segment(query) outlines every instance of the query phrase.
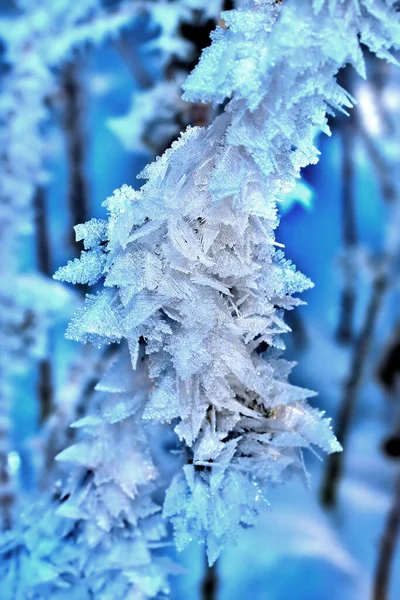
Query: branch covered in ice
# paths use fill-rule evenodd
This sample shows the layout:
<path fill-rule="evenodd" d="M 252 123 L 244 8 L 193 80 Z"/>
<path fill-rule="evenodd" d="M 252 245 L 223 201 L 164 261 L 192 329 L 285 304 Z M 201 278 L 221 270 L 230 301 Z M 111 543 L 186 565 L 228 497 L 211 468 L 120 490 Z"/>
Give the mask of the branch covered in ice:
<path fill-rule="evenodd" d="M 208 49 L 185 85 L 186 99 L 216 103 L 229 100 L 225 110 L 208 128 L 188 129 L 164 155 L 141 174 L 147 181 L 138 193 L 125 185 L 106 200 L 108 221 L 93 220 L 77 227 L 77 237 L 86 241 L 81 260 L 59 270 L 56 278 L 90 283 L 104 279 L 104 290 L 87 298 L 84 308 L 76 314 L 67 332 L 70 338 L 97 344 L 128 340 L 133 370 L 136 366 L 140 340 L 144 340 L 149 362 L 149 377 L 154 387 L 144 407 L 144 419 L 170 423 L 186 447 L 187 465 L 175 477 L 166 495 L 164 514 L 174 522 L 177 547 L 182 548 L 192 539 L 206 541 L 210 563 L 214 562 L 224 545 L 235 538 L 241 526 L 252 525 L 265 501 L 266 485 L 285 481 L 291 474 L 304 472 L 303 450 L 316 446 L 329 453 L 341 450 L 326 419 L 306 402 L 314 393 L 288 383 L 292 365 L 280 357 L 287 328 L 283 314 L 301 303 L 295 296 L 312 285 L 284 256 L 274 237 L 278 223 L 276 201 L 295 186 L 301 168 L 318 161 L 318 152 L 314 144 L 316 130 L 328 133 L 327 114 L 352 108 L 352 98 L 335 82 L 338 69 L 350 62 L 364 74 L 361 41 L 380 57 L 391 59 L 389 49 L 399 36 L 400 27 L 391 2 L 354 1 L 330 2 L 256 0 L 247 7 L 222 14 L 226 28 L 218 28 Z"/>

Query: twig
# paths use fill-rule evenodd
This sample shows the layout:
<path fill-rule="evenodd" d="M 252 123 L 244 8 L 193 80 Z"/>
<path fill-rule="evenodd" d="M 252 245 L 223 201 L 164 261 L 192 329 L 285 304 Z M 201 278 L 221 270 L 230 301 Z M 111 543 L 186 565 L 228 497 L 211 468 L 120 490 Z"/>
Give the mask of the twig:
<path fill-rule="evenodd" d="M 392 568 L 396 545 L 398 541 L 400 530 L 400 470 L 396 479 L 393 502 L 388 514 L 381 541 L 380 548 L 374 582 L 373 596 L 373 600 L 387 600 L 389 592 L 390 578 Z"/>

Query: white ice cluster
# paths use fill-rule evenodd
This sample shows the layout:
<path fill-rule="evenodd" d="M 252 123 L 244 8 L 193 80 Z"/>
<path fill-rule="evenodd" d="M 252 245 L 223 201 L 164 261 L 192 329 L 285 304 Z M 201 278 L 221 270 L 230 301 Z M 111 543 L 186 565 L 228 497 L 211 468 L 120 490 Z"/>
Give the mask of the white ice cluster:
<path fill-rule="evenodd" d="M 133 369 L 137 369 L 140 346 L 145 345 L 151 389 L 144 404 L 143 419 L 170 423 L 186 449 L 187 465 L 175 476 L 165 496 L 164 515 L 173 521 L 178 549 L 193 539 L 206 542 L 210 564 L 215 561 L 224 545 L 234 540 L 240 527 L 252 525 L 265 501 L 266 484 L 275 484 L 304 469 L 303 450 L 315 446 L 328 453 L 341 450 L 326 419 L 306 402 L 313 393 L 290 384 L 288 378 L 293 365 L 281 358 L 282 335 L 288 331 L 283 313 L 302 303 L 293 295 L 310 287 L 310 281 L 295 270 L 275 241 L 276 200 L 294 187 L 301 168 L 319 160 L 314 141 L 317 129 L 328 133 L 327 114 L 352 107 L 352 98 L 336 83 L 335 74 L 349 62 L 364 74 L 364 63 L 360 41 L 381 57 L 390 59 L 389 49 L 400 36 L 399 20 L 392 3 L 382 0 L 304 1 L 255 0 L 243 8 L 222 14 L 225 23 L 214 35 L 212 44 L 185 85 L 187 99 L 208 102 L 228 102 L 224 112 L 207 128 L 188 129 L 166 153 L 141 174 L 147 181 L 138 192 L 125 185 L 104 203 L 110 215 L 107 221 L 93 220 L 76 228 L 77 236 L 86 245 L 81 259 L 59 270 L 56 278 L 91 283 L 104 278 L 104 290 L 89 297 L 70 325 L 68 335 L 74 339 L 97 344 L 127 340 Z"/>

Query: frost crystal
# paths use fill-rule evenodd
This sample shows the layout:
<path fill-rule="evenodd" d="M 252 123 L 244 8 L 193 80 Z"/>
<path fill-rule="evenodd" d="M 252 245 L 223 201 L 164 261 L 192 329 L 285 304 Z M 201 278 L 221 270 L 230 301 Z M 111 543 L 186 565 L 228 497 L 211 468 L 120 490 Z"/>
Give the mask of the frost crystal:
<path fill-rule="evenodd" d="M 326 113 L 351 108 L 352 100 L 334 79 L 339 68 L 350 62 L 363 74 L 364 66 L 360 41 L 380 56 L 389 58 L 388 50 L 400 32 L 399 24 L 390 2 L 371 0 L 332 2 L 286 0 L 282 3 L 254 1 L 244 8 L 222 14 L 227 29 L 217 28 L 212 43 L 185 85 L 186 99 L 217 102 L 229 101 L 225 110 L 208 128 L 189 128 L 165 154 L 142 172 L 147 181 L 138 193 L 125 185 L 104 203 L 109 213 L 106 242 L 84 251 L 80 262 L 71 264 L 58 274 L 69 281 L 94 278 L 93 265 L 85 253 L 92 252 L 105 279 L 106 290 L 88 301 L 69 328 L 71 338 L 94 342 L 127 339 L 136 368 L 138 340 L 145 341 L 151 384 L 143 418 L 170 423 L 186 448 L 187 464 L 174 478 L 165 496 L 164 515 L 173 521 L 178 549 L 195 539 L 206 542 L 210 563 L 214 562 L 224 545 L 235 540 L 239 527 L 252 525 L 265 502 L 266 484 L 285 481 L 291 474 L 304 471 L 303 450 L 316 445 L 327 453 L 341 450 L 324 415 L 306 403 L 313 393 L 288 383 L 292 365 L 280 357 L 283 334 L 289 331 L 283 314 L 301 303 L 294 296 L 312 285 L 284 256 L 274 238 L 278 223 L 276 201 L 295 187 L 301 168 L 318 160 L 314 134 L 319 130 L 329 133 Z"/>

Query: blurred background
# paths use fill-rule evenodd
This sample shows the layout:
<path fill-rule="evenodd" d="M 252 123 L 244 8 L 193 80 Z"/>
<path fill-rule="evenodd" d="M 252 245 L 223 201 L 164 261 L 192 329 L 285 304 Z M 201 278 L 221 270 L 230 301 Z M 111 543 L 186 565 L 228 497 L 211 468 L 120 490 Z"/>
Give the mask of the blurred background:
<path fill-rule="evenodd" d="M 74 241 L 73 225 L 106 214 L 101 202 L 123 183 L 138 187 L 137 173 L 164 150 L 187 125 L 207 125 L 217 113 L 214 107 L 183 104 L 179 89 L 219 20 L 220 10 L 232 8 L 233 2 L 206 0 L 104 2 L 103 11 L 87 0 L 73 9 L 66 0 L 15 3 L 1 0 L 0 141 L 0 521 L 8 529 L 19 506 L 33 499 L 60 477 L 52 458 L 71 441 L 68 425 L 83 413 L 109 357 L 103 349 L 80 346 L 63 338 L 69 318 L 82 303 L 87 288 L 59 284 L 51 279 L 57 268 L 79 255 L 80 245 Z M 315 403 L 333 417 L 335 430 L 344 446 L 344 453 L 324 460 L 308 455 L 309 480 L 268 491 L 271 507 L 256 529 L 245 530 L 237 547 L 225 550 L 215 572 L 219 600 L 293 600 L 362 600 L 370 598 L 400 598 L 400 434 L 400 300 L 397 275 L 400 229 L 400 69 L 367 55 L 368 81 L 362 80 L 348 67 L 338 77 L 358 103 L 350 116 L 339 115 L 331 122 L 332 136 L 317 138 L 322 157 L 318 165 L 304 171 L 302 183 L 280 204 L 281 224 L 276 235 L 297 267 L 314 281 L 316 287 L 304 295 L 308 304 L 287 316 L 294 333 L 287 336 L 287 356 L 299 363 L 291 381 L 319 392 Z M 202 548 L 193 546 L 179 557 L 187 572 L 174 580 L 172 599 L 211 598 Z M 390 581 L 386 597 L 383 582 Z"/>

